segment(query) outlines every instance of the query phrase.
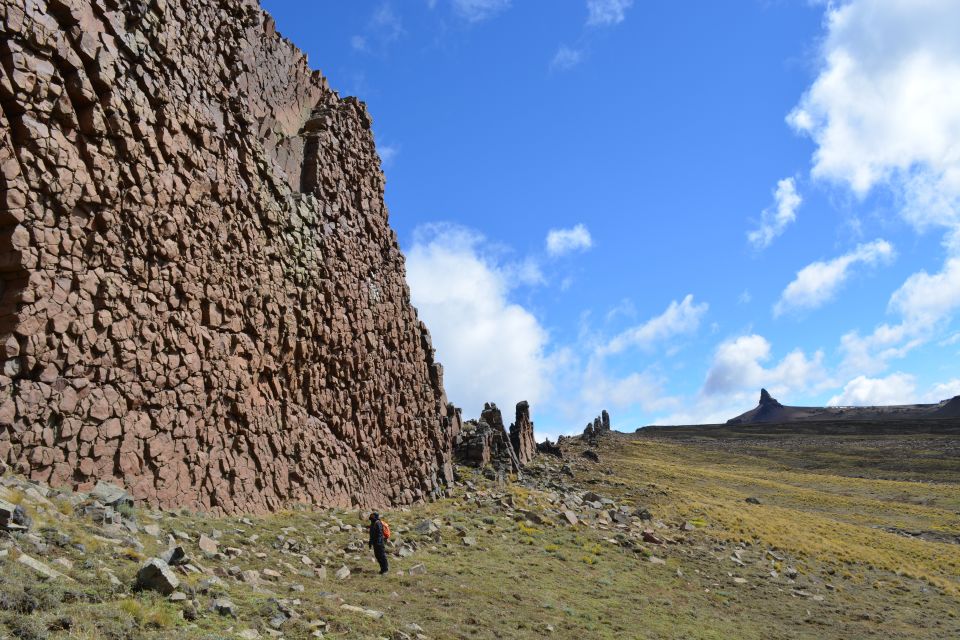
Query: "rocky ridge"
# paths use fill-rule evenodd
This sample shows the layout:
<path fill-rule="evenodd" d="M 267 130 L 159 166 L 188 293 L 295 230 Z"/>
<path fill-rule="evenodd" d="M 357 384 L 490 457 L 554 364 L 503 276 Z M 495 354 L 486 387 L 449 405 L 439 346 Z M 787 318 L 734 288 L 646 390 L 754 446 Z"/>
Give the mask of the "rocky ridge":
<path fill-rule="evenodd" d="M 960 395 L 934 404 L 895 405 L 881 406 L 852 406 L 808 407 L 783 405 L 765 389 L 761 389 L 759 402 L 755 408 L 727 421 L 728 425 L 768 423 L 821 422 L 831 421 L 840 422 L 861 422 L 865 421 L 880 422 L 922 420 L 946 420 L 960 417 Z"/>

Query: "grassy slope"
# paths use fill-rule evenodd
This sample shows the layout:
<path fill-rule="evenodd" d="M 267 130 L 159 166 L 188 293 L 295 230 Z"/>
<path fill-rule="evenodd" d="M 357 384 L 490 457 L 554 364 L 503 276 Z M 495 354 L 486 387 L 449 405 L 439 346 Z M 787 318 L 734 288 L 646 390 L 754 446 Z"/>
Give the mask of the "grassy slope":
<path fill-rule="evenodd" d="M 158 521 L 165 533 L 181 531 L 194 540 L 183 544 L 205 568 L 277 569 L 284 577 L 257 589 L 228 577 L 211 593 L 197 595 L 199 617 L 191 624 L 181 619 L 181 607 L 154 595 L 128 593 L 141 559 L 167 546 L 140 533 L 144 554 L 96 538 L 98 528 L 63 509 L 33 509 L 38 520 L 49 520 L 50 549 L 43 557 L 22 539 L 17 545 L 36 558 L 72 558 L 74 583 L 44 583 L 14 562 L 15 548 L 0 566 L 0 637 L 149 638 L 228 638 L 241 629 L 263 628 L 277 610 L 275 599 L 290 599 L 301 617 L 282 627 L 286 638 L 309 637 L 311 620 L 326 620 L 326 638 L 399 637 L 409 623 L 417 623 L 431 638 L 943 638 L 960 636 L 960 545 L 919 540 L 876 529 L 886 527 L 915 531 L 960 532 L 960 474 L 939 468 L 937 484 L 855 477 L 855 447 L 833 460 L 834 446 L 802 451 L 773 442 L 737 445 L 637 438 L 603 444 L 599 466 L 577 456 L 578 443 L 569 444 L 575 479 L 566 479 L 552 460 L 539 461 L 535 486 L 496 487 L 465 470 L 475 488 L 460 485 L 449 499 L 387 515 L 398 538 L 419 545 L 412 557 L 391 560 L 396 570 L 423 563 L 427 574 L 380 577 L 364 543 L 358 524 L 358 513 L 326 511 L 295 511 L 252 520 L 252 526 L 236 518 L 211 519 L 196 515 L 165 515 Z M 638 542 L 639 530 L 561 525 L 550 500 L 561 496 L 563 483 L 614 499 L 619 504 L 648 507 L 663 525 L 656 534 L 679 543 L 662 546 Z M 236 559 L 203 558 L 194 544 L 198 534 L 222 530 L 221 546 L 244 550 Z M 316 579 L 295 553 L 284 552 L 278 536 L 295 540 L 315 563 L 328 565 L 328 579 Z M 238 621 L 206 611 L 212 597 L 222 592 L 237 605 Z M 443 525 L 436 539 L 412 534 L 407 529 L 427 517 Z M 380 620 L 340 610 L 341 603 L 381 610 Z M 803 468 L 820 455 L 837 469 Z M 340 582 L 332 574 L 345 563 L 354 573 Z M 111 588 L 103 569 L 113 570 L 124 586 Z M 789 565 L 800 571 L 795 583 L 782 575 Z M 518 512 L 522 508 L 546 520 L 538 524 Z M 477 546 L 463 546 L 462 532 L 477 539 Z M 760 497 L 761 506 L 743 503 L 746 496 Z M 677 526 L 687 520 L 697 526 L 683 533 Z M 84 555 L 69 546 L 77 541 L 87 545 Z M 737 550 L 745 567 L 729 559 Z M 204 576 L 191 576 L 186 582 L 197 585 Z M 651 554 L 667 563 L 650 563 Z"/>

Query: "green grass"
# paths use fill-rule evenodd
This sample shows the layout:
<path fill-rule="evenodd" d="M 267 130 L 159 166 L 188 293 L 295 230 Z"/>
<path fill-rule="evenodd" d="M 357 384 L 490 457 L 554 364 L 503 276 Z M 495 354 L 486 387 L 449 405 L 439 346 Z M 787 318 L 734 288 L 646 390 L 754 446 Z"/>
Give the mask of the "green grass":
<path fill-rule="evenodd" d="M 551 512 L 562 491 L 515 485 L 499 488 L 468 469 L 461 472 L 475 487 L 460 485 L 445 500 L 386 513 L 397 541 L 417 546 L 410 558 L 391 558 L 392 574 L 380 578 L 365 542 L 362 514 L 340 510 L 296 509 L 243 522 L 240 518 L 217 518 L 183 512 L 160 517 L 161 542 L 140 533 L 143 552 L 103 539 L 103 530 L 66 510 L 55 496 L 52 511 L 28 505 L 36 520 L 35 532 L 49 540 L 46 553 L 37 553 L 23 537 L 15 543 L 32 556 L 50 563 L 59 556 L 73 560 L 73 570 L 53 565 L 77 582 L 44 582 L 16 561 L 16 551 L 0 562 L 0 638 L 176 638 L 180 640 L 231 638 L 245 628 L 265 629 L 286 599 L 300 615 L 282 626 L 285 638 L 307 638 L 320 620 L 327 638 L 391 638 L 416 623 L 430 638 L 648 638 L 653 639 L 946 638 L 959 633 L 960 545 L 912 539 L 877 527 L 946 532 L 960 531 L 958 479 L 938 467 L 936 483 L 850 475 L 855 449 L 847 449 L 834 474 L 824 465 L 790 464 L 774 438 L 762 445 L 727 443 L 723 452 L 711 445 L 643 438 L 620 439 L 600 445 L 600 465 L 580 459 L 574 442 L 568 456 L 578 491 L 592 490 L 623 505 L 649 508 L 655 520 L 643 524 L 676 545 L 643 544 L 637 530 L 568 525 Z M 197 615 L 185 620 L 183 607 L 155 594 L 129 591 L 142 558 L 160 553 L 172 531 L 186 532 L 194 540 L 182 544 L 201 566 L 221 574 L 223 586 L 195 595 Z M 195 547 L 198 535 L 220 530 L 220 549 L 240 548 L 240 555 L 224 559 L 206 557 Z M 281 571 L 283 578 L 254 588 L 227 575 L 230 568 Z M 568 480 L 559 470 L 560 462 L 538 459 L 532 471 L 555 486 Z M 237 619 L 220 616 L 209 609 L 215 596 L 227 596 L 237 607 Z M 419 537 L 408 530 L 426 518 L 441 524 L 439 534 Z M 383 611 L 381 620 L 345 611 L 341 603 Z M 198 588 L 205 575 L 182 576 L 184 592 Z M 300 557 L 327 567 L 327 579 L 319 579 Z M 343 563 L 354 573 L 345 581 L 332 577 Z M 782 577 L 791 566 L 799 572 L 795 584 Z M 424 576 L 406 573 L 416 563 L 427 567 Z M 117 576 L 124 586 L 111 587 L 106 571 Z M 736 551 L 747 560 L 742 567 L 729 559 Z M 153 522 L 143 510 L 135 511 L 141 524 Z M 464 546 L 463 535 L 476 538 L 476 546 Z M 761 505 L 745 504 L 747 496 L 759 497 Z"/>

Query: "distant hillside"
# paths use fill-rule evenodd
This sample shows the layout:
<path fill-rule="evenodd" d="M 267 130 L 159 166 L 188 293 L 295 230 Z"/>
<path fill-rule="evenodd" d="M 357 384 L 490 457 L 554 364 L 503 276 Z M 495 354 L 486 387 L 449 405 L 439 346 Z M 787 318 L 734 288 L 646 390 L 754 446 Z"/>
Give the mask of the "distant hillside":
<path fill-rule="evenodd" d="M 765 423 L 781 423 L 823 421 L 870 421 L 877 422 L 953 418 L 960 417 L 960 396 L 932 404 L 899 405 L 859 407 L 799 407 L 783 405 L 769 394 L 766 389 L 761 389 L 760 401 L 755 408 L 727 421 L 729 425 Z"/>

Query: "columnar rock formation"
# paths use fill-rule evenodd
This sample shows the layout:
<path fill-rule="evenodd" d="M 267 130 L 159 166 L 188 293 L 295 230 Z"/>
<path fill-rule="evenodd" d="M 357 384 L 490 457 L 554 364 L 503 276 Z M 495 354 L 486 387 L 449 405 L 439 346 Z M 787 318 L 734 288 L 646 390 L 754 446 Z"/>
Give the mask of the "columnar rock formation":
<path fill-rule="evenodd" d="M 450 472 L 450 450 L 460 420 L 449 411 L 428 333 L 410 304 L 401 254 L 383 202 L 383 182 L 368 113 L 361 101 L 339 97 L 299 51 L 276 33 L 273 21 L 251 0 L 0 0 L 0 460 L 52 484 L 88 488 L 98 479 L 114 480 L 151 505 L 232 512 L 273 509 L 290 500 L 361 506 L 410 502 L 430 495 Z"/>
<path fill-rule="evenodd" d="M 458 462 L 469 465 L 478 467 L 490 464 L 500 469 L 508 470 L 512 466 L 510 453 L 511 443 L 503 422 L 501 411 L 494 403 L 486 403 L 478 421 L 468 421 L 459 435 L 455 443 L 455 455 Z"/>
<path fill-rule="evenodd" d="M 583 433 L 583 437 L 590 441 L 594 441 L 600 436 L 609 433 L 611 429 L 609 413 L 603 409 L 601 415 L 595 418 L 592 423 L 587 424 Z"/>
<path fill-rule="evenodd" d="M 537 452 L 537 444 L 534 437 L 534 426 L 530 418 L 530 410 L 528 402 L 522 401 L 516 405 L 516 415 L 515 422 L 509 427 L 510 440 L 511 444 L 520 464 L 527 464 L 533 459 Z"/>
<path fill-rule="evenodd" d="M 475 421 L 468 421 L 458 433 L 454 446 L 456 459 L 461 463 L 476 466 L 483 466 L 489 464 L 501 469 L 517 469 L 517 464 L 524 465 L 530 462 L 537 453 L 537 445 L 535 441 L 528 402 L 522 401 L 516 405 L 516 421 L 510 425 L 509 434 L 505 427 L 501 412 L 495 403 L 486 403 L 479 419 Z"/>

